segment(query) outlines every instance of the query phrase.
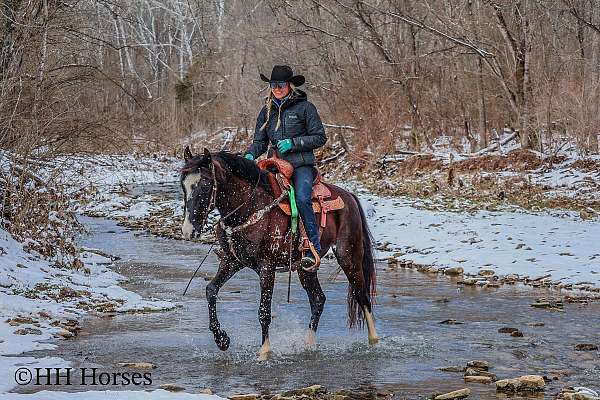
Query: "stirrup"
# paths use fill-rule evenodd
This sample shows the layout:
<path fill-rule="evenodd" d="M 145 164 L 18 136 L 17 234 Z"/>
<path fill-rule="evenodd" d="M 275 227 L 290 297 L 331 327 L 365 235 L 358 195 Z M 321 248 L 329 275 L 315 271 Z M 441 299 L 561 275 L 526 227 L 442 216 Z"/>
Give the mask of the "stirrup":
<path fill-rule="evenodd" d="M 319 269 L 320 263 L 320 257 L 317 255 L 315 259 L 315 253 L 309 252 L 304 254 L 297 264 L 297 268 L 301 268 L 308 272 L 313 272 Z"/>

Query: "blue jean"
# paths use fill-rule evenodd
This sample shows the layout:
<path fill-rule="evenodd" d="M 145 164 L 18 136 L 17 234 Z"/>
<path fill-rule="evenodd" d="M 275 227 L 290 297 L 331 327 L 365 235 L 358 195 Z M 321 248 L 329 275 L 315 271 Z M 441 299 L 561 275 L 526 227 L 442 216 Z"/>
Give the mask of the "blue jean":
<path fill-rule="evenodd" d="M 295 191 L 296 201 L 299 212 L 309 239 L 318 253 L 320 253 L 321 249 L 319 237 L 319 230 L 314 211 L 312 207 L 312 202 L 311 198 L 313 183 L 315 176 L 315 168 L 312 166 L 301 166 L 294 169 L 292 179 Z"/>

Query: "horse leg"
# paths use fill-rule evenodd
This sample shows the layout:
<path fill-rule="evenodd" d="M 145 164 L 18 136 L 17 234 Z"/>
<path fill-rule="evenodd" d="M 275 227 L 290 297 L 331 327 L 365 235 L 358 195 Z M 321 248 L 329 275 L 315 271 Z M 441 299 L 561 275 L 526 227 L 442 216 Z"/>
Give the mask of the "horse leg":
<path fill-rule="evenodd" d="M 378 335 L 375 328 L 374 318 L 370 310 L 371 306 L 370 301 L 368 307 L 363 305 L 363 311 L 367 325 L 368 333 L 368 339 L 370 345 L 374 345 L 378 343 L 379 339 Z"/>
<path fill-rule="evenodd" d="M 298 271 L 299 279 L 308 296 L 311 309 L 311 317 L 309 325 L 309 328 L 304 341 L 306 348 L 314 348 L 316 345 L 316 333 L 321 315 L 326 301 L 326 297 L 320 285 L 316 271 L 310 272 L 306 271 L 299 267 Z"/>
<path fill-rule="evenodd" d="M 354 308 L 353 303 L 358 305 L 362 311 L 368 330 L 368 340 L 371 345 L 376 344 L 379 340 L 375 327 L 374 320 L 372 313 L 372 306 L 369 289 L 370 289 L 366 283 L 363 271 L 363 259 L 364 251 L 362 245 L 346 240 L 339 240 L 344 237 L 348 238 L 353 236 L 339 235 L 335 253 L 338 263 L 344 271 L 348 279 L 350 285 L 349 300 L 349 307 Z M 356 317 L 356 310 L 351 310 L 350 323 L 351 327 Z"/>
<path fill-rule="evenodd" d="M 258 361 L 265 361 L 268 359 L 270 352 L 269 328 L 272 318 L 271 307 L 275 276 L 275 268 L 265 265 L 260 268 L 259 276 L 260 280 L 261 297 L 258 314 L 262 332 L 262 344 L 259 353 Z"/>
<path fill-rule="evenodd" d="M 226 332 L 220 329 L 220 324 L 217 317 L 216 302 L 218 293 L 221 287 L 236 273 L 243 267 L 241 264 L 222 260 L 216 274 L 206 288 L 206 296 L 208 304 L 209 316 L 209 330 L 213 333 L 215 342 L 220 350 L 224 351 L 228 349 L 230 344 L 230 339 Z"/>
<path fill-rule="evenodd" d="M 372 303 L 370 298 L 367 294 L 369 289 L 367 288 L 362 279 L 362 275 L 356 275 L 352 277 L 348 276 L 351 287 L 351 294 L 362 310 L 365 322 L 366 322 L 368 331 L 368 340 L 370 345 L 378 344 L 379 338 L 375 326 L 374 319 L 372 313 Z"/>

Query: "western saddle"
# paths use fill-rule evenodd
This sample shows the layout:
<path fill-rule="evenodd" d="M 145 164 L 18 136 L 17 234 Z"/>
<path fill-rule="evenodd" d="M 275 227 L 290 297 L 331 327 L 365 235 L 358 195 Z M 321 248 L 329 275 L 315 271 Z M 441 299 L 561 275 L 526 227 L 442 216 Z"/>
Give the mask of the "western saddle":
<path fill-rule="evenodd" d="M 319 223 L 319 231 L 320 237 L 326 225 L 328 212 L 341 209 L 345 206 L 343 200 L 336 191 L 332 191 L 327 183 L 322 182 L 320 173 L 317 171 L 316 177 L 313 183 L 312 198 L 313 211 L 321 217 L 316 218 Z M 258 161 L 257 165 L 260 169 L 271 172 L 268 176 L 269 181 L 276 198 L 284 191 L 289 190 L 294 169 L 291 163 L 278 157 L 276 153 L 271 157 Z M 320 264 L 320 256 L 315 250 L 308 238 L 301 219 L 300 220 L 300 236 L 301 240 L 299 249 L 302 255 L 304 251 L 311 251 L 315 257 L 316 263 L 309 270 L 316 270 Z M 278 204 L 281 210 L 287 215 L 292 215 L 289 199 L 285 199 Z"/>

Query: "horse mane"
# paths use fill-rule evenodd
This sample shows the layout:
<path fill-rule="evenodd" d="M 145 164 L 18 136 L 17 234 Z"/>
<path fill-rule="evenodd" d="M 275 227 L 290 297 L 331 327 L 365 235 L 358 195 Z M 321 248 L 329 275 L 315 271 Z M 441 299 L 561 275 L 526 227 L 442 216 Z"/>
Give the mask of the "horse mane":
<path fill-rule="evenodd" d="M 220 151 L 213 154 L 212 157 L 217 157 L 232 174 L 248 182 L 254 186 L 259 179 L 258 185 L 271 194 L 273 193 L 268 177 L 268 172 L 260 169 L 254 161 L 249 160 L 244 157 L 225 151 Z M 195 171 L 199 169 L 207 164 L 203 155 L 196 155 L 187 161 L 181 171 L 185 173 Z"/>
<path fill-rule="evenodd" d="M 268 178 L 268 172 L 260 169 L 255 162 L 244 157 L 225 151 L 220 151 L 214 155 L 224 162 L 226 166 L 233 175 L 245 180 L 254 186 L 259 179 L 259 185 L 269 193 L 273 194 L 269 179 Z"/>

